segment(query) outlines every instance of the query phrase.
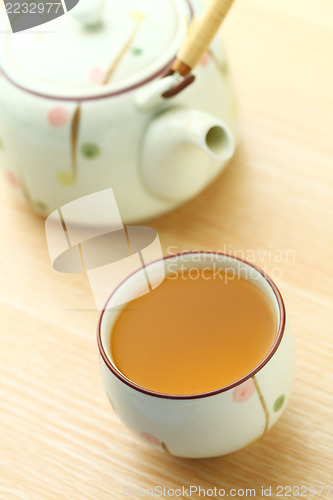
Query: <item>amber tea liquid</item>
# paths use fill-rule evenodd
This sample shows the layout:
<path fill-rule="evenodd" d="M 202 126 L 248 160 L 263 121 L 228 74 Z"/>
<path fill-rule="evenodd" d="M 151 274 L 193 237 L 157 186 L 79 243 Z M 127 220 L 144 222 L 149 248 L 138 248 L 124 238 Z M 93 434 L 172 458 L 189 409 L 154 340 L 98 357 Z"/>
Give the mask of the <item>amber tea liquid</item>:
<path fill-rule="evenodd" d="M 158 287 L 149 293 L 132 301 L 126 305 L 114 325 L 111 337 L 111 352 L 113 360 L 118 369 L 129 379 L 144 388 L 161 393 L 177 395 L 187 395 L 203 393 L 221 388 L 238 380 L 250 372 L 264 359 L 274 342 L 277 331 L 277 318 L 270 301 L 257 286 L 243 278 L 223 276 L 215 278 L 212 269 L 195 273 L 186 271 L 165 279 Z"/>

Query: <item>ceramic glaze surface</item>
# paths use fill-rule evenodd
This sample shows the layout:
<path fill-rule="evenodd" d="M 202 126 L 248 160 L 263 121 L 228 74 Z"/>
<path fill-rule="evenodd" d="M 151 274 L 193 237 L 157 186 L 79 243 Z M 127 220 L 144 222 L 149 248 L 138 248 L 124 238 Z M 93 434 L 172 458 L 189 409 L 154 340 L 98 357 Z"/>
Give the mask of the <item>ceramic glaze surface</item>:
<path fill-rule="evenodd" d="M 103 8 L 101 22 L 91 27 L 83 26 L 72 14 L 57 19 L 48 24 L 51 28 L 47 33 L 45 27 L 34 29 L 38 33 L 27 36 L 25 32 L 7 35 L 3 55 L 3 65 L 6 72 L 12 79 L 27 87 L 37 89 L 42 93 L 55 93 L 60 96 L 67 92 L 71 93 L 74 89 L 82 91 L 101 85 L 108 85 L 109 90 L 115 90 L 140 81 L 170 61 L 186 33 L 185 15 L 191 16 L 185 1 L 181 9 L 179 3 L 168 0 L 124 0 L 117 3 L 106 1 Z M 113 64 L 120 59 L 119 64 Z"/>
<path fill-rule="evenodd" d="M 162 99 L 157 91 L 161 73 L 175 55 L 184 37 L 192 15 L 203 10 L 199 2 L 164 0 L 127 0 L 121 3 L 105 2 L 101 23 L 87 27 L 69 14 L 48 24 L 52 33 L 15 34 L 4 37 L 0 49 L 0 164 L 10 184 L 26 203 L 40 214 L 47 215 L 60 206 L 80 197 L 109 187 L 113 188 L 124 224 L 163 214 L 194 196 L 214 179 L 226 165 L 233 153 L 237 135 L 237 107 L 225 56 L 218 36 L 195 71 L 196 81 L 173 99 Z M 220 149 L 217 156 L 207 143 L 211 129 L 219 129 L 221 133 Z M 193 133 L 188 137 L 186 123 L 191 121 Z M 197 119 L 197 112 L 204 114 L 207 121 Z M 157 98 L 148 104 L 155 92 Z M 179 119 L 180 113 L 187 118 Z"/>

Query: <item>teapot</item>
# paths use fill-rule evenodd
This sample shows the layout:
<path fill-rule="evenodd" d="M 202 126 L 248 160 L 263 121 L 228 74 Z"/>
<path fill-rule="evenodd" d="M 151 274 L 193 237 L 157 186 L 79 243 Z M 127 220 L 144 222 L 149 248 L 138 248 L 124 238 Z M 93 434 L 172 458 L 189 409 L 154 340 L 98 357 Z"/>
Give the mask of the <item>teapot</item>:
<path fill-rule="evenodd" d="M 227 62 L 220 37 L 216 36 L 194 72 L 195 81 L 177 94 L 169 91 L 179 86 L 179 75 L 167 73 L 195 16 L 200 16 L 204 7 L 200 0 L 81 0 L 72 11 L 40 27 L 14 34 L 9 31 L 6 15 L 2 18 L 0 48 L 0 165 L 11 185 L 25 203 L 42 216 L 47 216 L 57 208 L 80 197 L 112 187 L 124 224 L 134 223 L 158 216 L 177 207 L 197 194 L 218 176 L 233 155 L 237 136 L 237 105 Z"/>

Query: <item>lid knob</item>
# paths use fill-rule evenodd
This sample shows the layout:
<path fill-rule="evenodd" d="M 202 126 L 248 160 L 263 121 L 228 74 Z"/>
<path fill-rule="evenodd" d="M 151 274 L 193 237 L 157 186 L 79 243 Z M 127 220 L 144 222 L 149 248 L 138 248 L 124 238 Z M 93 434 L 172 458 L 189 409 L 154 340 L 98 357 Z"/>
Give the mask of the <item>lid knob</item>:
<path fill-rule="evenodd" d="M 70 13 L 70 15 L 83 25 L 87 27 L 93 27 L 101 23 L 103 16 L 103 11 L 105 0 L 80 0 L 77 5 Z"/>

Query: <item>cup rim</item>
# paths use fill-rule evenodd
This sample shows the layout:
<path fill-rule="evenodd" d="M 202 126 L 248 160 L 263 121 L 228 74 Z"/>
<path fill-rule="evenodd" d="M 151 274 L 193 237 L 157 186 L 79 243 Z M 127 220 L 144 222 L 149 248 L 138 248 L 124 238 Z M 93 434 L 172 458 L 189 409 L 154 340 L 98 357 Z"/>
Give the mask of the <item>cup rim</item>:
<path fill-rule="evenodd" d="M 105 352 L 101 337 L 101 327 L 104 315 L 107 305 L 112 297 L 121 286 L 134 275 L 142 270 L 142 268 L 137 269 L 126 277 L 111 294 L 106 303 L 99 317 L 97 328 L 97 341 L 99 352 L 108 369 L 122 382 L 133 389 L 147 395 L 164 399 L 179 400 L 187 400 L 198 399 L 213 396 L 230 390 L 240 385 L 248 380 L 258 373 L 268 362 L 273 356 L 277 350 L 280 344 L 285 331 L 286 319 L 286 314 L 284 302 L 281 294 L 278 288 L 271 278 L 260 268 L 244 259 L 223 252 L 213 251 L 197 250 L 193 251 L 180 252 L 165 256 L 161 259 L 155 260 L 146 265 L 151 265 L 162 260 L 165 261 L 169 259 L 194 254 L 208 254 L 219 255 L 239 261 L 255 269 L 266 281 L 271 288 L 273 292 L 277 302 L 279 313 L 279 322 L 276 337 L 272 346 L 262 361 L 252 370 L 240 379 L 221 388 L 211 391 L 194 394 L 176 395 L 157 392 L 143 387 L 133 382 L 119 371 L 115 367 Z"/>

